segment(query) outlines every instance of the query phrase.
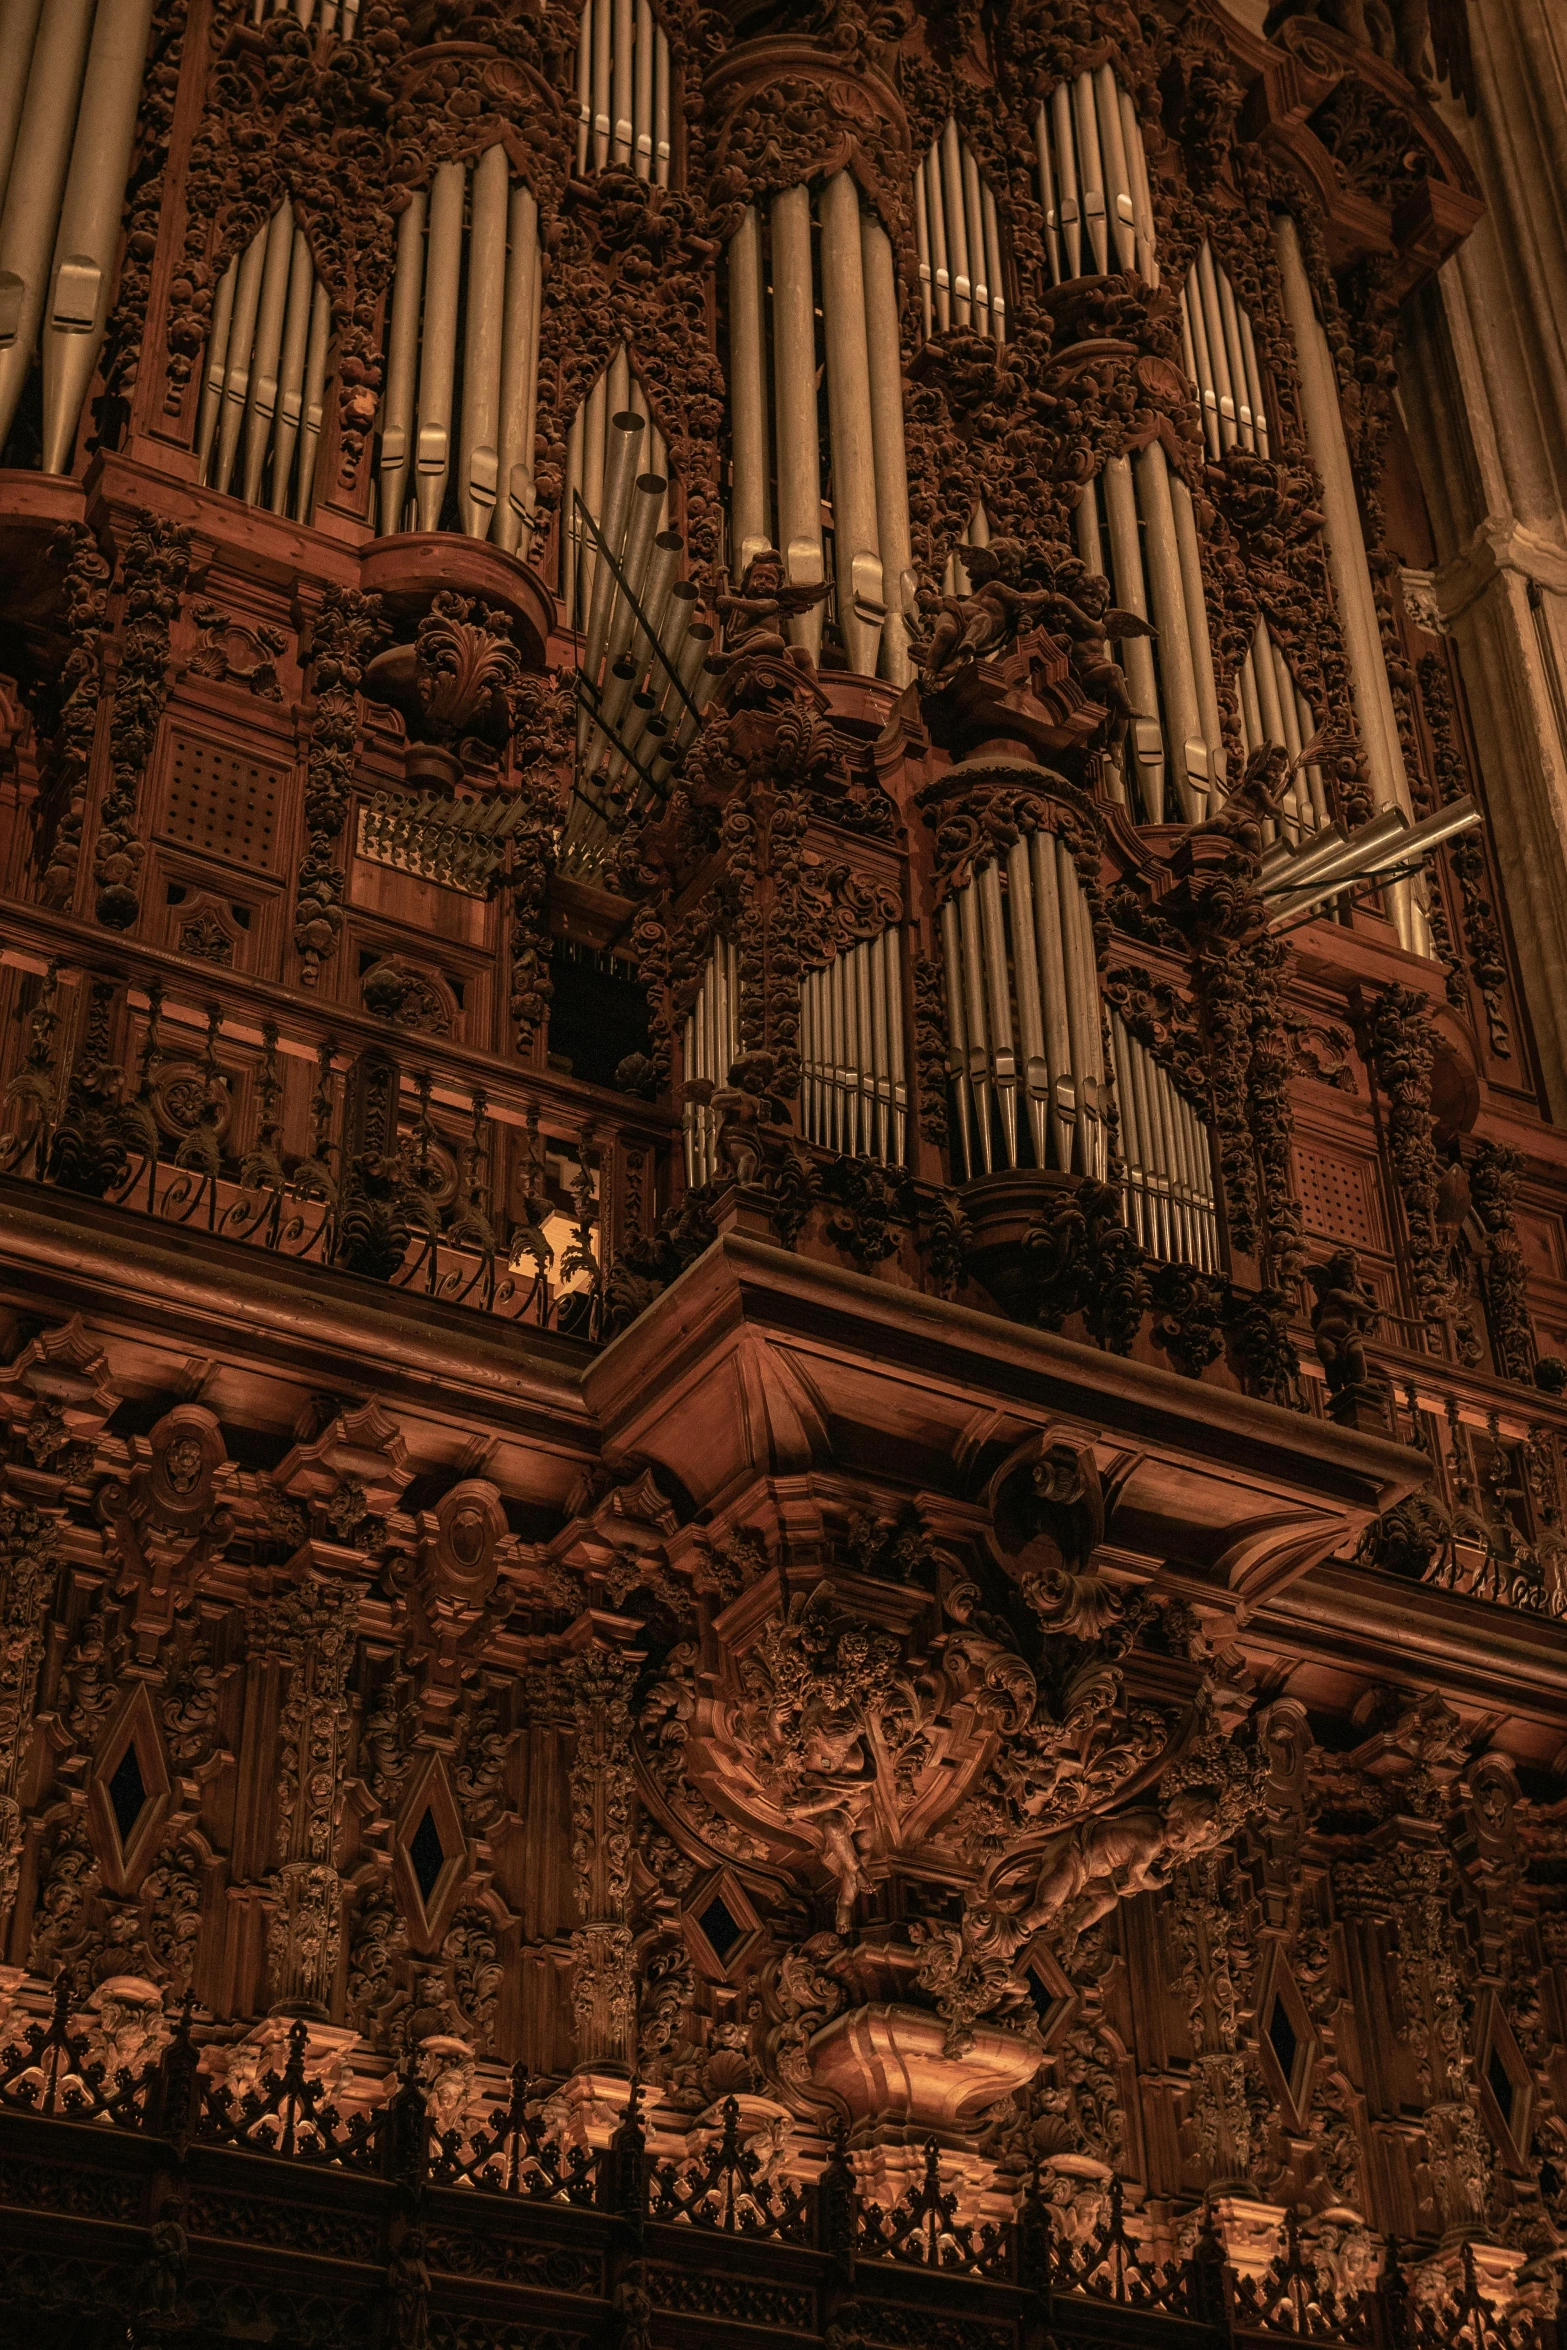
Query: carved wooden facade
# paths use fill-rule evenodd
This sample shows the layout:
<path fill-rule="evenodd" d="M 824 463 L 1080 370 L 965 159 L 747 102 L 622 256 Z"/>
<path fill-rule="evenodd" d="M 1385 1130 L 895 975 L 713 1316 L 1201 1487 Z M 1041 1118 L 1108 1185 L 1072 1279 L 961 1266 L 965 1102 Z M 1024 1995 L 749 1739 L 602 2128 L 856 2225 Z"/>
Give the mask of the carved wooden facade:
<path fill-rule="evenodd" d="M 836 2350 L 1323 2338 L 1351 2350 L 1552 2350 L 1567 2217 L 1567 1174 L 1485 829 L 1464 675 L 1422 584 L 1432 556 L 1395 392 L 1397 316 L 1476 219 L 1474 184 L 1411 55 L 1381 55 L 1302 7 L 1249 34 L 1214 1 L 701 11 L 663 0 L 51 0 L 0 14 L 23 52 L 3 133 L 0 545 L 0 2289 L 30 2343 L 625 2345 L 822 2340 Z"/>

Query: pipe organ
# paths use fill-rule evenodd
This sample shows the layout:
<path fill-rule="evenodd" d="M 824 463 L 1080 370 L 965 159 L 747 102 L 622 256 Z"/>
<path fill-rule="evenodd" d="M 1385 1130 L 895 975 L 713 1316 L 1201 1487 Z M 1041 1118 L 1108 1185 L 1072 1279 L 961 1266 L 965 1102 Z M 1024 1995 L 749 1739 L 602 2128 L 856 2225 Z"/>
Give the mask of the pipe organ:
<path fill-rule="evenodd" d="M 638 177 L 664 187 L 670 183 L 670 57 L 667 37 L 646 0 L 586 0 L 580 19 L 577 66 L 576 168 L 579 176 L 611 166 L 630 166 Z"/>
<path fill-rule="evenodd" d="M 1152 206 L 1145 152 L 1133 102 L 1107 64 L 1060 83 L 1036 105 L 1033 127 L 1041 203 L 1046 215 L 1046 243 L 1054 283 L 1082 276 L 1134 270 L 1151 286 L 1159 285 Z"/>
<path fill-rule="evenodd" d="M 685 539 L 667 527 L 669 481 L 663 470 L 639 470 L 644 442 L 651 438 L 655 465 L 665 458 L 665 444 L 643 410 L 624 406 L 608 417 L 596 483 L 579 492 L 586 430 L 575 438 L 579 461 L 567 474 L 579 541 L 572 609 L 582 641 L 578 674 L 578 750 L 574 798 L 563 832 L 562 853 L 570 870 L 583 876 L 600 864 L 609 834 L 632 811 L 662 797 L 671 764 L 689 744 L 717 682 L 713 627 L 701 618 L 698 590 L 684 575 Z M 623 352 L 611 372 L 611 390 L 626 383 Z M 590 411 L 605 389 L 603 378 L 583 410 Z M 593 528 L 579 519 L 586 508 Z"/>
<path fill-rule="evenodd" d="M 731 1066 L 739 1055 L 739 975 L 737 951 L 732 943 L 717 939 L 710 950 L 694 1004 L 685 1019 L 683 1031 L 683 1064 L 687 1088 L 726 1087 Z M 687 1185 L 695 1186 L 714 1180 L 720 1170 L 716 1147 L 719 1120 L 709 1103 L 687 1092 L 682 1120 Z"/>
<path fill-rule="evenodd" d="M 378 473 L 380 535 L 447 527 L 450 496 L 455 499 L 455 528 L 527 558 L 535 526 L 533 480 L 540 286 L 537 204 L 526 185 L 512 185 L 505 148 L 497 143 L 469 168 L 458 161 L 437 165 L 430 187 L 414 193 L 400 217 L 390 313 Z"/>
<path fill-rule="evenodd" d="M 1205 238 L 1181 293 L 1182 339 L 1187 372 L 1197 391 L 1209 455 L 1216 459 L 1236 443 L 1267 458 L 1270 452 L 1264 384 L 1249 316 L 1236 300 L 1232 286 Z"/>
<path fill-rule="evenodd" d="M 1219 1265 L 1216 1201 L 1209 1138 L 1204 1122 L 1153 1054 L 1125 1027 L 1118 1013 L 1111 1015 L 1124 1202 L 1128 1222 L 1144 1247 L 1161 1259 L 1215 1272 Z"/>
<path fill-rule="evenodd" d="M 1110 459 L 1076 508 L 1077 545 L 1084 564 L 1112 580 L 1116 604 L 1153 623 L 1155 637 L 1128 639 L 1119 647 L 1136 716 L 1128 733 L 1123 782 L 1138 819 L 1150 824 L 1201 819 L 1214 789 L 1223 790 L 1225 757 L 1196 522 L 1190 493 L 1156 441 L 1132 456 Z"/>
<path fill-rule="evenodd" d="M 601 530 L 605 527 L 606 483 L 612 471 L 622 412 L 634 413 L 646 427 L 638 451 L 647 458 L 644 469 L 664 481 L 656 528 L 665 529 L 669 514 L 667 445 L 649 409 L 646 395 L 622 344 L 575 413 L 568 438 L 561 532 L 562 556 L 560 578 L 568 625 L 581 629 L 589 610 L 598 558 L 591 534 L 582 523 L 578 500 Z"/>
<path fill-rule="evenodd" d="M 802 1128 L 807 1140 L 831 1150 L 870 1157 L 893 1167 L 903 1164 L 907 1107 L 904 1048 L 901 939 L 899 929 L 891 926 L 877 936 L 854 943 L 825 967 L 806 972 L 802 988 L 801 1027 L 803 1078 L 801 1101 Z"/>
<path fill-rule="evenodd" d="M 731 568 L 738 578 L 756 553 L 776 545 L 791 585 L 826 580 L 830 537 L 835 616 L 852 670 L 903 685 L 910 675 L 906 622 L 914 587 L 908 507 L 897 326 L 898 302 L 892 246 L 880 222 L 864 209 L 850 174 L 839 171 L 816 192 L 797 186 L 772 197 L 765 217 L 749 207 L 728 248 L 729 348 L 735 433 L 730 511 Z M 791 640 L 819 653 L 824 615 L 820 606 L 789 621 Z M 829 479 L 823 482 L 818 372 L 825 378 Z"/>
<path fill-rule="evenodd" d="M 927 338 L 950 327 L 972 327 L 1004 343 L 1006 311 L 1000 232 L 994 194 L 951 116 L 915 172 L 914 209 L 923 329 Z"/>
<path fill-rule="evenodd" d="M 956 1112 L 956 1150 L 964 1180 L 1023 1165 L 1102 1178 L 1107 1158 L 1103 1111 L 1106 1075 L 1096 964 L 1089 910 L 1071 853 L 1057 835 L 1023 833 L 1001 861 L 991 858 L 942 903 L 940 923 L 947 1006 L 948 1071 Z"/>
<path fill-rule="evenodd" d="M 285 200 L 243 253 L 230 261 L 215 297 L 196 433 L 200 477 L 208 486 L 304 522 L 310 514 L 331 323 L 327 293 L 317 280 L 304 230 L 294 224 L 291 204 Z"/>
<path fill-rule="evenodd" d="M 4 91 L 0 103 L 0 449 L 10 436 L 36 358 L 42 362 L 41 467 L 48 474 L 67 472 L 106 327 L 120 241 L 121 217 L 155 0 L 16 0 L 5 19 Z"/>

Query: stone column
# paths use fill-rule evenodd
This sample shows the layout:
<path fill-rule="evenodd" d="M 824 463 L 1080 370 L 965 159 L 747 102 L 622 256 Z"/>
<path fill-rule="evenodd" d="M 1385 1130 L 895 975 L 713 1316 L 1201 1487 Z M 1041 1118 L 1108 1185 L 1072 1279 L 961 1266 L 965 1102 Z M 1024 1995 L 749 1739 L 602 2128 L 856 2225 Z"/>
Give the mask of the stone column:
<path fill-rule="evenodd" d="M 1448 101 L 1443 114 L 1474 162 L 1488 207 L 1473 233 L 1406 314 L 1401 392 L 1437 540 L 1437 608 L 1459 644 L 1495 840 L 1552 1114 L 1567 1120 L 1567 329 L 1567 22 L 1556 0 L 1473 0 L 1469 13 L 1475 65 L 1476 113 Z"/>

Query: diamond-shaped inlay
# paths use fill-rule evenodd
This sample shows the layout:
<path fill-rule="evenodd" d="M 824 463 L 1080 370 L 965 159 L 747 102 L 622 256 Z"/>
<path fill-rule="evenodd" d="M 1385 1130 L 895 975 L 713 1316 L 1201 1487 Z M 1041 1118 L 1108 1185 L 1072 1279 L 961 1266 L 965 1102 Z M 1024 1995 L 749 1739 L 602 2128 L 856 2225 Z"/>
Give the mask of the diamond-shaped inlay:
<path fill-rule="evenodd" d="M 1493 2042 L 1490 2052 L 1486 2076 L 1501 2113 L 1504 2124 L 1511 2128 L 1516 2091 L 1514 2083 L 1508 2071 L 1499 2047 Z"/>
<path fill-rule="evenodd" d="M 128 1744 L 108 1782 L 108 1794 L 122 1846 L 128 1848 L 147 1801 L 147 1789 L 135 1741 Z"/>
<path fill-rule="evenodd" d="M 720 1895 L 715 1895 L 702 1912 L 697 1921 L 721 1964 L 726 1962 L 731 1952 L 744 1937 L 746 1929 L 738 1923 Z"/>
<path fill-rule="evenodd" d="M 1268 2038 L 1286 2081 L 1293 2082 L 1295 2061 L 1299 2048 L 1299 2037 L 1284 1999 L 1276 1994 L 1267 2025 Z"/>
<path fill-rule="evenodd" d="M 440 1878 L 446 1856 L 433 1808 L 427 1804 L 408 1846 L 409 1859 L 421 1898 L 428 1908 Z"/>
<path fill-rule="evenodd" d="M 1521 2160 L 1530 2142 L 1532 2126 L 1533 2082 L 1500 2005 L 1492 1994 L 1482 2004 L 1475 2065 L 1484 2087 L 1482 2110 L 1487 2112 L 1490 2128 L 1509 2154 Z"/>

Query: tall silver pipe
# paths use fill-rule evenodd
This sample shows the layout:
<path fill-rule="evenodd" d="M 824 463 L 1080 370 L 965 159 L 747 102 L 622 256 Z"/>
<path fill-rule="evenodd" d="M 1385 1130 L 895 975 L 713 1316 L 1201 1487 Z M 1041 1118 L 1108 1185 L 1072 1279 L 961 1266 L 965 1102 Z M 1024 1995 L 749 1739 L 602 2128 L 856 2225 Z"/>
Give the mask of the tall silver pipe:
<path fill-rule="evenodd" d="M 760 218 L 755 206 L 747 206 L 728 248 L 729 338 L 733 474 L 731 522 L 732 566 L 737 584 L 753 556 L 772 545 L 765 318 Z"/>
<path fill-rule="evenodd" d="M 258 503 L 262 475 L 276 417 L 279 366 L 288 291 L 292 273 L 294 230 L 291 205 L 285 200 L 274 213 L 268 227 L 245 409 L 241 494 L 247 504 Z"/>
<path fill-rule="evenodd" d="M 1187 615 L 1197 694 L 1200 730 L 1207 744 L 1209 776 L 1221 783 L 1226 763 L 1200 552 L 1191 493 L 1185 481 L 1175 474 L 1167 473 L 1176 533 L 1183 600 Z"/>
<path fill-rule="evenodd" d="M 1188 614 L 1165 455 L 1162 445 L 1155 440 L 1134 459 L 1139 503 L 1146 528 L 1145 545 L 1154 621 L 1158 632 L 1159 667 L 1178 791 L 1184 816 L 1195 819 L 1205 813 L 1210 782 L 1208 748 L 1201 724 L 1192 643 L 1194 620 L 1205 625 L 1205 614 Z"/>
<path fill-rule="evenodd" d="M 1129 272 L 1136 264 L 1135 216 L 1117 85 L 1112 68 L 1105 63 L 1095 73 L 1096 110 L 1106 173 L 1106 197 L 1109 231 L 1118 268 Z"/>
<path fill-rule="evenodd" d="M 24 105 L 36 32 L 44 0 L 0 0 L 0 58 L 7 60 L 7 72 L 0 79 L 0 207 L 3 207 L 12 159 Z"/>
<path fill-rule="evenodd" d="M 926 340 L 930 339 L 934 331 L 933 273 L 927 197 L 925 187 L 926 161 L 922 159 L 916 164 L 913 208 L 923 333 Z"/>
<path fill-rule="evenodd" d="M 965 203 L 964 180 L 959 138 L 954 120 L 949 116 L 940 136 L 941 185 L 951 283 L 954 323 L 962 327 L 972 323 L 973 271 Z"/>
<path fill-rule="evenodd" d="M 431 187 L 423 321 L 420 354 L 414 491 L 418 529 L 427 533 L 438 527 L 451 467 L 457 331 L 461 270 L 465 174 L 463 164 L 454 162 L 437 166 Z"/>
<path fill-rule="evenodd" d="M 975 1124 L 966 1014 L 966 992 L 963 978 L 959 918 L 956 900 L 950 894 L 939 909 L 944 971 L 948 1044 L 947 1069 L 951 1084 L 958 1146 L 964 1181 L 972 1174 L 971 1132 Z"/>
<path fill-rule="evenodd" d="M 852 176 L 844 170 L 830 178 L 821 194 L 821 261 L 832 465 L 838 624 L 846 645 L 851 670 L 867 676 L 875 674 L 885 608 L 881 555 L 877 531 L 877 485 L 869 368 L 859 200 Z"/>
<path fill-rule="evenodd" d="M 1036 106 L 1033 126 L 1039 179 L 1040 201 L 1045 218 L 1047 247 L 1053 282 L 1060 283 L 1063 276 L 1054 171 L 1051 158 L 1049 124 L 1044 100 L 1040 100 Z"/>
<path fill-rule="evenodd" d="M 498 142 L 480 157 L 473 170 L 465 315 L 465 338 L 458 482 L 460 524 L 467 535 L 483 538 L 489 535 L 498 495 L 501 386 L 506 319 L 507 244 L 510 177 L 506 148 Z"/>
<path fill-rule="evenodd" d="M 412 196 L 399 219 L 380 454 L 380 531 L 387 536 L 399 534 L 411 489 L 416 385 L 425 263 L 424 236 L 428 197 L 421 191 Z"/>
<path fill-rule="evenodd" d="M 645 427 L 644 419 L 627 407 L 609 417 L 606 455 L 601 441 L 601 471 L 596 502 L 590 479 L 584 483 L 583 498 L 604 545 L 618 563 L 623 556 Z M 584 555 L 583 573 L 586 578 L 591 557 L 592 594 L 587 610 L 583 673 L 596 684 L 617 590 L 609 564 L 598 561 L 590 539 Z M 595 427 L 592 394 L 584 409 L 584 441 Z"/>
<path fill-rule="evenodd" d="M 1072 85 L 1074 126 L 1076 131 L 1080 202 L 1096 269 L 1101 275 L 1109 269 L 1109 245 L 1106 215 L 1105 179 L 1098 127 L 1096 102 L 1092 73 L 1077 74 Z"/>
<path fill-rule="evenodd" d="M 593 109 L 592 136 L 592 162 L 594 170 L 602 170 L 609 159 L 612 131 L 611 104 L 611 0 L 590 0 L 593 23 L 592 93 Z"/>
<path fill-rule="evenodd" d="M 670 59 L 667 35 L 661 26 L 655 28 L 654 47 L 654 177 L 657 185 L 668 186 L 672 151 L 670 101 Z"/>
<path fill-rule="evenodd" d="M 270 224 L 258 232 L 240 258 L 227 359 L 213 486 L 225 494 L 229 491 L 248 399 L 257 313 L 266 251 L 270 236 Z"/>
<path fill-rule="evenodd" d="M 1160 700 L 1152 646 L 1147 638 L 1133 637 L 1120 647 L 1134 710 L 1140 714 L 1133 722 L 1132 733 L 1148 822 L 1165 822 L 1165 757 L 1159 717 Z M 1124 457 L 1107 461 L 1102 474 L 1105 510 L 1117 602 L 1145 619 L 1149 617 L 1136 499 L 1130 461 Z"/>
<path fill-rule="evenodd" d="M 802 185 L 775 195 L 771 206 L 774 350 L 780 549 L 790 584 L 816 584 L 824 578 L 816 386 L 816 363 L 809 191 Z M 789 619 L 791 641 L 804 645 L 815 658 L 821 647 L 822 615 L 820 606 Z"/>
<path fill-rule="evenodd" d="M 1155 243 L 1155 230 L 1145 146 L 1140 125 L 1131 96 L 1123 88 L 1119 93 L 1124 145 L 1131 178 L 1134 214 L 1137 227 L 1139 268 L 1147 283 L 1156 290 L 1161 282 Z"/>
<path fill-rule="evenodd" d="M 1072 1093 L 1072 1068 L 1059 879 L 1053 837 L 1035 832 L 1029 841 L 1043 1026 L 1043 1048 L 1047 1066 L 1048 1098 L 1048 1129 L 1054 1167 L 1067 1172 L 1072 1164 L 1072 1120 L 1076 1115 L 1075 1098 L 1071 1104 L 1071 1118 L 1064 1114 L 1064 1097 Z"/>
<path fill-rule="evenodd" d="M 72 141 L 93 13 L 93 0 L 51 0 L 35 35 L 0 224 L 0 445 L 8 437 L 34 355 L 46 297 L 48 268 L 72 151 Z M 116 208 L 123 197 L 123 178 L 116 190 Z"/>
<path fill-rule="evenodd" d="M 67 469 L 81 413 L 103 341 L 154 0 L 99 0 L 55 244 L 43 345 L 43 471 L 57 474 Z"/>
<path fill-rule="evenodd" d="M 975 893 L 978 900 L 985 969 L 991 1048 L 991 1072 L 999 1103 L 1008 1167 L 1018 1166 L 1017 1068 L 1011 1007 L 1008 953 L 998 862 L 990 858 L 975 874 Z"/>
<path fill-rule="evenodd" d="M 296 227 L 293 231 L 285 326 L 279 365 L 270 508 L 276 514 L 286 514 L 297 445 L 303 419 L 308 338 L 315 287 L 308 242 L 302 229 Z"/>
<path fill-rule="evenodd" d="M 900 933 L 896 927 L 890 925 L 881 935 L 889 1012 L 889 1075 L 892 1109 L 891 1158 L 896 1165 L 904 1164 L 907 1105 L 902 952 Z"/>
<path fill-rule="evenodd" d="M 580 16 L 576 77 L 577 111 L 576 154 L 577 177 L 584 177 L 587 171 L 593 119 L 592 84 L 593 26 L 594 0 L 586 0 Z"/>
<path fill-rule="evenodd" d="M 1238 437 L 1238 419 L 1211 249 L 1206 239 L 1199 248 L 1194 268 L 1199 303 L 1203 319 L 1217 400 L 1221 447 L 1226 449 L 1234 445 Z"/>
<path fill-rule="evenodd" d="M 634 15 L 633 0 L 610 0 L 613 9 L 611 55 L 612 100 L 611 160 L 617 165 L 632 164 L 634 150 L 633 103 L 633 75 Z"/>
<path fill-rule="evenodd" d="M 539 267 L 536 200 L 526 185 L 518 185 L 509 195 L 505 319 L 501 370 L 497 494 L 493 533 L 499 546 L 526 559 L 531 546 L 535 502 L 533 422 L 538 362 L 536 318 Z"/>
<path fill-rule="evenodd" d="M 940 140 L 933 144 L 924 166 L 924 181 L 932 271 L 932 295 L 937 329 L 943 333 L 955 322 L 953 276 L 946 220 Z"/>
<path fill-rule="evenodd" d="M 633 105 L 633 157 L 636 176 L 651 181 L 653 160 L 654 57 L 653 20 L 648 0 L 636 0 Z"/>
<path fill-rule="evenodd" d="M 206 480 L 221 406 L 238 273 L 238 258 L 229 260 L 215 296 L 204 364 L 202 396 L 199 409 L 195 443 L 200 479 Z"/>
<path fill-rule="evenodd" d="M 296 519 L 307 522 L 311 519 L 313 490 L 322 423 L 325 380 L 331 333 L 330 301 L 325 287 L 317 282 L 313 294 L 306 362 L 299 481 L 295 507 Z"/>
<path fill-rule="evenodd" d="M 1007 304 L 1004 284 L 1000 235 L 994 195 L 987 181 L 980 189 L 992 331 L 994 340 L 1000 345 L 1006 341 Z"/>
<path fill-rule="evenodd" d="M 1030 835 L 1021 834 L 1008 851 L 1008 892 L 1012 918 L 1012 944 L 1022 1065 L 1020 1072 L 1035 1166 L 1042 1169 L 1047 1165 L 1050 1080 L 1044 1045 L 1043 995 L 1038 958 L 1036 917 L 1030 863 Z"/>
<path fill-rule="evenodd" d="M 1076 134 L 1073 116 L 1072 84 L 1061 82 L 1051 92 L 1051 134 L 1057 184 L 1056 206 L 1065 259 L 1065 276 L 1071 279 L 1083 273 L 1083 229 L 1079 197 Z"/>

